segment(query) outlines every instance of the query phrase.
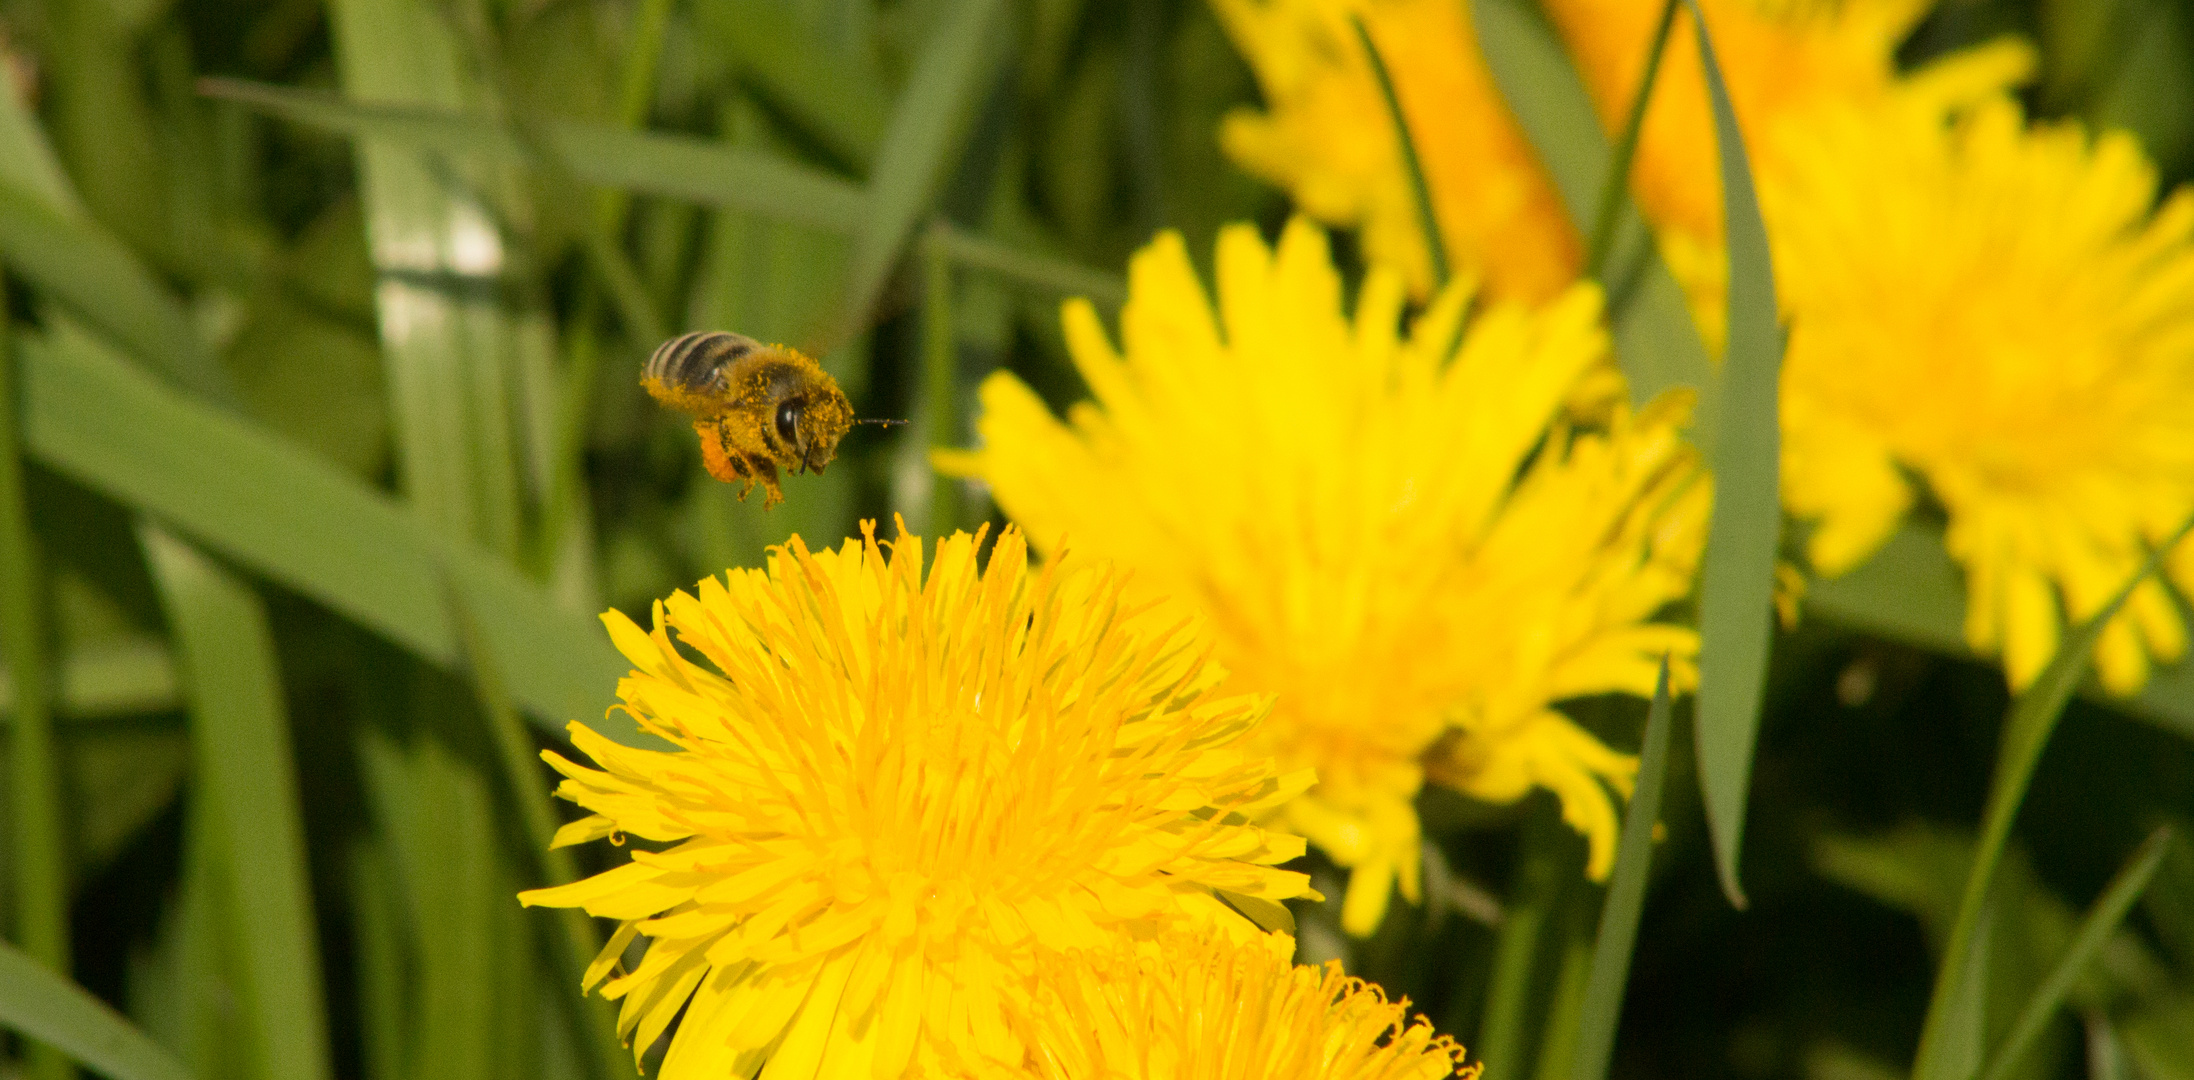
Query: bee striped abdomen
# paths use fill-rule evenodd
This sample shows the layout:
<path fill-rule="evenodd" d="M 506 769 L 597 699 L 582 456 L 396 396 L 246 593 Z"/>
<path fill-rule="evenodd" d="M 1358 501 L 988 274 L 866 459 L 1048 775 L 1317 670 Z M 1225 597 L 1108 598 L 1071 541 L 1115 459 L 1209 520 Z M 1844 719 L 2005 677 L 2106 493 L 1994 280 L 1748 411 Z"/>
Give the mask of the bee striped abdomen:
<path fill-rule="evenodd" d="M 673 398 L 703 399 L 722 394 L 727 388 L 725 373 L 729 367 L 761 347 L 754 339 L 723 331 L 688 333 L 664 343 L 652 354 L 643 369 L 643 382 L 667 400 Z"/>

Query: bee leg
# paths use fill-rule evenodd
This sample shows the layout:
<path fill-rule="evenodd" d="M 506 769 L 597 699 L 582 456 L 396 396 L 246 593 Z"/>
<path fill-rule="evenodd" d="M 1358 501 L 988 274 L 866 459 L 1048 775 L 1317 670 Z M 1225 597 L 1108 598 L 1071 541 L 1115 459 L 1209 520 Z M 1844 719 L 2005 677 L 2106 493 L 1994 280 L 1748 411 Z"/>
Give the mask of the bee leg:
<path fill-rule="evenodd" d="M 700 437 L 704 468 L 716 480 L 729 484 L 742 484 L 741 499 L 755 482 L 745 459 L 731 452 L 727 433 L 721 423 L 709 421 L 696 421 L 695 428 Z"/>
<path fill-rule="evenodd" d="M 764 507 L 768 509 L 782 502 L 784 498 L 780 484 L 779 472 L 775 463 L 766 457 L 755 455 L 747 459 L 746 464 L 752 476 L 766 489 Z"/>

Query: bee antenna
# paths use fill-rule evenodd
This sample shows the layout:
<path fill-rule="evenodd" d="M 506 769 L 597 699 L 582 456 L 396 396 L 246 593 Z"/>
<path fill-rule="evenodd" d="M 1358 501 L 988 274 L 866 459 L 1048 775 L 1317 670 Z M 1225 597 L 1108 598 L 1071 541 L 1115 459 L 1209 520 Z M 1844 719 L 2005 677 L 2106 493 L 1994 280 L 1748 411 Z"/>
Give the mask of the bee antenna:
<path fill-rule="evenodd" d="M 857 425 L 873 425 L 887 427 L 909 424 L 909 420 L 899 419 L 857 418 L 851 422 Z"/>

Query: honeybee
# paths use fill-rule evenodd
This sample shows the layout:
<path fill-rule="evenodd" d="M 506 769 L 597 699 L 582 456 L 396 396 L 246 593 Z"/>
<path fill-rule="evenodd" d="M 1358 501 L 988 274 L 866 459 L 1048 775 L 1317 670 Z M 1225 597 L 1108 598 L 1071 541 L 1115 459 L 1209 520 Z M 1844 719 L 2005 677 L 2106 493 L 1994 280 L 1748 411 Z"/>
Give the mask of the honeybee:
<path fill-rule="evenodd" d="M 850 402 L 831 375 L 803 353 L 783 345 L 766 345 L 740 334 L 716 331 L 689 333 L 666 342 L 653 353 L 643 368 L 642 385 L 658 402 L 693 416 L 708 473 L 723 483 L 742 483 L 742 501 L 757 482 L 765 488 L 765 509 L 783 501 L 778 468 L 821 473 L 834 456 L 837 445 L 854 423 L 895 423 L 855 420 Z"/>

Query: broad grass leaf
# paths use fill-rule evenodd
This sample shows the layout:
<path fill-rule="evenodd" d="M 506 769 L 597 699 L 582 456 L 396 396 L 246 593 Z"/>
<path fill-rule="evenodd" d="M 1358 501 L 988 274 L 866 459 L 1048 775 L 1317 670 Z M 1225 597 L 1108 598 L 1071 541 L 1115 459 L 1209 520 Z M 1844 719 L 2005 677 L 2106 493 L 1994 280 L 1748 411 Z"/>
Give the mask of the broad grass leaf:
<path fill-rule="evenodd" d="M 42 199 L 8 183 L 0 181 L 0 255 L 47 298 L 180 384 L 216 402 L 231 404 L 237 399 L 230 379 L 203 342 L 181 303 L 165 289 L 131 250 L 96 225 L 61 212 Z"/>
<path fill-rule="evenodd" d="M 75 1060 L 115 1080 L 194 1080 L 193 1075 L 181 1062 L 83 988 L 41 966 L 12 945 L 0 941 L 0 1024 L 61 1050 Z"/>
<path fill-rule="evenodd" d="M 566 610 L 500 560 L 435 537 L 412 514 L 383 494 L 267 433 L 178 394 L 86 340 L 24 340 L 24 440 L 39 461 L 125 504 L 150 512 L 178 531 L 241 564 L 331 608 L 445 670 L 455 670 L 459 646 L 438 581 L 445 563 L 472 603 L 510 681 L 512 697 L 539 723 L 559 732 L 566 718 L 587 717 L 613 739 L 638 738 L 631 723 L 601 716 L 626 668 L 592 619 Z"/>
<path fill-rule="evenodd" d="M 217 829 L 230 927 L 225 935 L 245 985 L 243 1025 L 260 1075 L 301 1080 L 331 1077 L 332 1069 L 299 786 L 290 748 L 289 724 L 265 606 L 248 585 L 183 542 L 148 524 L 139 531 L 180 655 L 188 700 L 196 794 L 210 804 L 194 817 L 194 826 Z"/>
<path fill-rule="evenodd" d="M 1779 375 L 1783 341 L 1768 242 L 1737 117 L 1697 4 L 1684 0 L 1691 13 L 1715 118 L 1729 268 L 1727 345 L 1719 376 L 1719 423 L 1709 453 L 1715 479 L 1714 509 L 1700 583 L 1700 681 L 1696 738 L 1702 788 L 1720 881 L 1732 904 L 1746 906 L 1738 870 L 1760 707 L 1773 631 L 1772 592 L 1782 519 L 1779 497 Z"/>
<path fill-rule="evenodd" d="M 586 182 L 628 191 L 741 209 L 850 234 L 863 227 L 867 199 L 860 186 L 779 156 L 682 135 L 624 130 L 612 126 L 565 121 L 541 121 L 535 124 L 543 145 L 556 152 L 571 175 Z M 356 103 L 324 94 L 232 80 L 208 79 L 199 84 L 206 94 L 238 101 L 281 118 L 362 139 L 368 138 L 454 156 L 523 161 L 527 148 L 492 118 L 448 108 Z"/>

